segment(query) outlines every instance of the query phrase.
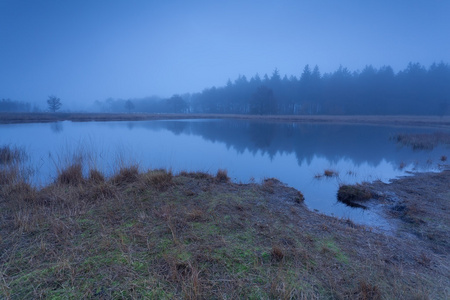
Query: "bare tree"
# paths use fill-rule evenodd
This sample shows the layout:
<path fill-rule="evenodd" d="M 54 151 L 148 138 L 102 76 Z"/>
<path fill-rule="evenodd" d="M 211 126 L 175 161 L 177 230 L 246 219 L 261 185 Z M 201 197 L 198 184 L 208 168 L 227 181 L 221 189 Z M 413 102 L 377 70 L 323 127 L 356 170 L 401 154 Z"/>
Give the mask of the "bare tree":
<path fill-rule="evenodd" d="M 60 109 L 60 108 L 62 105 L 60 100 L 61 99 L 55 96 L 49 96 L 49 97 L 47 101 L 48 107 L 50 111 L 55 112 Z"/>

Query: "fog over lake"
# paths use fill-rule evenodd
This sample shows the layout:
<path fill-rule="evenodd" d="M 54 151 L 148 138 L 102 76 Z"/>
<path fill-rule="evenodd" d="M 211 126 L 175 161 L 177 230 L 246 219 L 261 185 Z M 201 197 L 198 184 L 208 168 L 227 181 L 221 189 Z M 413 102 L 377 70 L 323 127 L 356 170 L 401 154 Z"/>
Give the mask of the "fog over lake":
<path fill-rule="evenodd" d="M 95 166 L 110 175 L 121 164 L 138 164 L 141 170 L 160 168 L 171 169 L 175 174 L 181 171 L 202 171 L 214 174 L 219 169 L 226 169 L 233 182 L 260 182 L 267 178 L 274 177 L 305 194 L 305 203 L 309 208 L 327 214 L 351 219 L 360 223 L 381 226 L 387 225 L 372 212 L 348 207 L 336 201 L 336 194 L 339 184 L 378 180 L 387 181 L 411 171 L 437 170 L 441 156 L 450 154 L 449 148 L 442 146 L 429 150 L 416 150 L 396 144 L 390 137 L 397 133 L 431 133 L 442 129 L 359 125 L 280 123 L 228 120 L 179 120 L 175 121 L 101 122 L 76 123 L 67 121 L 55 123 L 23 124 L 10 124 L 0 125 L 0 144 L 8 144 L 23 147 L 28 155 L 28 162 L 34 171 L 33 182 L 38 185 L 48 184 L 54 180 L 57 170 L 73 160 L 77 156 L 82 155 L 86 173 L 90 166 Z M 333 177 L 322 176 L 325 170 L 335 171 L 338 175 Z"/>

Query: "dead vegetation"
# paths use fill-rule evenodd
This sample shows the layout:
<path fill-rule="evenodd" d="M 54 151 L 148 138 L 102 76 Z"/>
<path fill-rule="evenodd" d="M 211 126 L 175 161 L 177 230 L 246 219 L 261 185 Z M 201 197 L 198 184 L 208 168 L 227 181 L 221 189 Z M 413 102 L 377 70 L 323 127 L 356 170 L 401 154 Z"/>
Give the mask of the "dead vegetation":
<path fill-rule="evenodd" d="M 439 145 L 450 145 L 450 133 L 444 132 L 436 132 L 432 133 L 422 133 L 410 134 L 400 133 L 394 135 L 390 138 L 400 145 L 410 147 L 415 150 L 430 150 L 434 148 Z"/>
<path fill-rule="evenodd" d="M 15 163 L 17 163 L 24 159 L 25 155 L 25 151 L 22 149 L 16 147 L 8 146 L 10 145 L 5 145 L 0 147 L 0 165 L 5 165 Z"/>
<path fill-rule="evenodd" d="M 176 175 L 166 170 L 152 170 L 141 173 L 136 166 L 124 167 L 108 178 L 95 168 L 88 171 L 86 179 L 76 164 L 61 171 L 54 184 L 36 190 L 20 176 L 0 186 L 0 298 L 9 299 L 51 298 L 88 299 L 144 298 L 153 299 L 382 299 L 386 298 L 403 299 L 447 298 L 449 282 L 447 253 L 435 253 L 430 239 L 428 244 L 416 243 L 403 237 L 378 233 L 348 221 L 329 217 L 309 211 L 302 203 L 304 195 L 272 178 L 260 184 L 237 184 L 229 181 L 226 171 L 217 172 L 216 177 L 200 172 L 182 172 Z M 409 214 L 421 213 L 422 207 L 409 208 Z M 438 235 L 434 241 L 445 243 Z"/>
<path fill-rule="evenodd" d="M 331 169 L 325 169 L 323 173 L 322 174 L 320 173 L 315 175 L 314 178 L 319 179 L 323 178 L 324 177 L 329 178 L 334 177 L 338 177 L 339 175 L 340 174 L 336 171 Z"/>
<path fill-rule="evenodd" d="M 58 171 L 58 175 L 56 181 L 60 184 L 78 185 L 82 183 L 84 180 L 82 170 L 82 164 L 78 162 Z"/>
<path fill-rule="evenodd" d="M 225 183 L 229 181 L 231 179 L 229 179 L 227 170 L 225 170 L 219 169 L 216 174 L 216 180 L 219 182 L 225 182 Z"/>
<path fill-rule="evenodd" d="M 364 202 L 376 196 L 371 193 L 367 188 L 360 184 L 353 185 L 340 185 L 337 195 L 337 200 L 349 206 L 356 207 L 367 208 L 360 202 Z"/>

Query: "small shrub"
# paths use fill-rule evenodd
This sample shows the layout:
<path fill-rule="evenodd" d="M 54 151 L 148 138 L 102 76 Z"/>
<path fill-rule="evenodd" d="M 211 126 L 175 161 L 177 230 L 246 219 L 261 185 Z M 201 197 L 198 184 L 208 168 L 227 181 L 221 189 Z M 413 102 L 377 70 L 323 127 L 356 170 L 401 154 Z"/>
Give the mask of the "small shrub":
<path fill-rule="evenodd" d="M 216 181 L 221 182 L 228 182 L 229 180 L 229 178 L 227 174 L 227 170 L 223 170 L 219 169 L 217 172 L 216 177 Z"/>
<path fill-rule="evenodd" d="M 83 181 L 82 167 L 81 163 L 75 163 L 58 172 L 57 182 L 61 184 L 77 185 L 82 183 Z"/>

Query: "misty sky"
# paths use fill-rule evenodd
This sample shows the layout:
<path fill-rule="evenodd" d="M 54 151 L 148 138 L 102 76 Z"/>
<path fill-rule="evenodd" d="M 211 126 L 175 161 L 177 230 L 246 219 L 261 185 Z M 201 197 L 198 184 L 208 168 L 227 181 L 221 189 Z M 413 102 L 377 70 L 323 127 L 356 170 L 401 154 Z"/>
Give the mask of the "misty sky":
<path fill-rule="evenodd" d="M 277 67 L 281 74 L 300 76 L 305 64 L 318 65 L 322 73 L 334 71 L 341 65 L 355 71 L 371 63 L 375 67 L 390 65 L 397 71 L 406 67 L 409 62 L 418 62 L 428 67 L 433 62 L 450 62 L 450 1 L 426 0 L 376 0 L 358 1 L 334 0 L 296 1 L 290 0 L 256 1 L 195 1 L 113 1 L 90 1 L 0 0 L 0 98 L 41 103 L 43 107 L 48 96 L 54 94 L 61 98 L 64 109 L 108 98 L 136 98 L 154 95 L 167 97 L 177 93 L 198 92 L 207 87 L 225 85 L 228 78 L 235 80 L 239 74 L 247 76 L 270 74 Z"/>

